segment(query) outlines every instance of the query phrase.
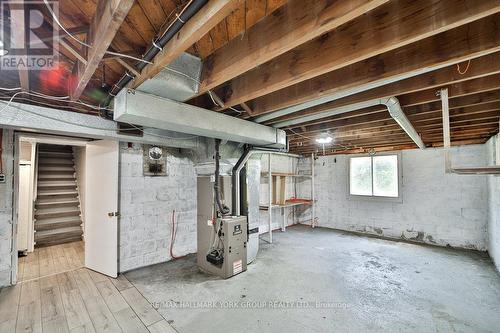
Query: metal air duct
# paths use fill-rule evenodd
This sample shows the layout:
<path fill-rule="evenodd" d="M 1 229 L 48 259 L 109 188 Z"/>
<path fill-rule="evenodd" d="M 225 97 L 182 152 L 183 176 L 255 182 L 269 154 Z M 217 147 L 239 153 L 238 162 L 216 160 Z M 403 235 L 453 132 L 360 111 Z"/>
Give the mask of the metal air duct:
<path fill-rule="evenodd" d="M 413 126 L 404 113 L 398 100 L 395 96 L 379 99 L 375 99 L 367 101 L 331 109 L 330 110 L 314 114 L 280 122 L 273 124 L 274 127 L 278 128 L 282 128 L 320 119 L 348 112 L 354 111 L 359 109 L 378 105 L 382 105 L 386 106 L 391 116 L 400 126 L 414 142 L 419 148 L 424 149 L 425 145 L 421 138 L 414 128 Z"/>

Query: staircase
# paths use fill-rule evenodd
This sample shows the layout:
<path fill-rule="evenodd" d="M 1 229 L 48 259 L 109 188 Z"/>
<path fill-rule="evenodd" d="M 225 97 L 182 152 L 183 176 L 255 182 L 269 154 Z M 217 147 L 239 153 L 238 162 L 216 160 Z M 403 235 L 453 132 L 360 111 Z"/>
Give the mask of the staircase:
<path fill-rule="evenodd" d="M 37 190 L 37 197 L 35 205 L 35 242 L 36 246 L 43 246 L 52 245 L 81 240 L 83 233 L 79 198 L 73 158 L 73 152 L 70 146 L 40 144 L 38 152 L 38 167 Z"/>

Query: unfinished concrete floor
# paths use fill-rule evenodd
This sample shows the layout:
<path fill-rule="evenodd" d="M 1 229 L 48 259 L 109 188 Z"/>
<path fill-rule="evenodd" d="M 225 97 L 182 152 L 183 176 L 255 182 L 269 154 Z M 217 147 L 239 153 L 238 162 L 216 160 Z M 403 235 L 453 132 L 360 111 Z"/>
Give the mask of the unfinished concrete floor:
<path fill-rule="evenodd" d="M 261 241 L 261 248 L 255 262 L 249 266 L 248 271 L 228 280 L 222 280 L 200 273 L 197 269 L 194 256 L 129 272 L 125 275 L 135 286 L 179 332 L 350 332 L 373 331 L 454 332 L 498 332 L 500 328 L 500 277 L 489 258 L 481 253 L 417 245 L 363 237 L 321 228 L 311 229 L 304 226 L 295 226 L 282 233 L 276 233 L 272 245 Z"/>

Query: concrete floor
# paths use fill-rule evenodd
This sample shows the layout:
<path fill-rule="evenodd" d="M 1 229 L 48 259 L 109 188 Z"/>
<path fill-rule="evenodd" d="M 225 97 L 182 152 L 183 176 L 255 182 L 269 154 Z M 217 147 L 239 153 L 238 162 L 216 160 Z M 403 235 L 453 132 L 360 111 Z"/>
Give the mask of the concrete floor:
<path fill-rule="evenodd" d="M 500 328 L 500 277 L 488 256 L 481 253 L 426 246 L 362 237 L 327 229 L 295 226 L 282 233 L 276 233 L 272 245 L 261 241 L 261 248 L 255 262 L 248 267 L 248 271 L 225 281 L 200 273 L 196 266 L 194 256 L 129 272 L 125 275 L 138 289 L 179 332 L 356 332 L 366 331 L 459 332 L 498 332 Z"/>

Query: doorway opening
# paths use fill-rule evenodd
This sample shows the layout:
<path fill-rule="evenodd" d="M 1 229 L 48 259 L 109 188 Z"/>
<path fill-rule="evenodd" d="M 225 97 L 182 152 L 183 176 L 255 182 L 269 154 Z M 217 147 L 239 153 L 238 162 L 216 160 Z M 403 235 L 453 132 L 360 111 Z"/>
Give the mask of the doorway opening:
<path fill-rule="evenodd" d="M 84 267 L 112 277 L 117 277 L 118 269 L 118 190 L 119 142 L 109 140 L 96 140 L 39 134 L 15 133 L 14 228 L 17 232 L 13 246 L 18 251 L 13 253 L 12 283 L 34 279 Z"/>
<path fill-rule="evenodd" d="M 31 137 L 20 136 L 17 142 L 19 152 L 16 166 L 17 176 L 17 242 L 18 260 L 17 281 L 21 282 L 84 267 L 85 245 L 84 233 L 85 223 L 85 146 L 87 140 L 73 140 L 69 141 L 63 138 Z"/>

